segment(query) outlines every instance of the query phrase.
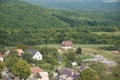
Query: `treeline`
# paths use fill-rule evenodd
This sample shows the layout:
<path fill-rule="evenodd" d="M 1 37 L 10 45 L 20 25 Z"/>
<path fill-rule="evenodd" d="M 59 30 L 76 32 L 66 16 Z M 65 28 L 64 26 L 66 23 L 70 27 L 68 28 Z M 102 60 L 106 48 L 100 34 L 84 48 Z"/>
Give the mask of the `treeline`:
<path fill-rule="evenodd" d="M 89 27 L 83 27 L 69 28 L 71 27 L 63 28 L 47 28 L 43 29 L 39 28 L 36 29 L 32 28 L 1 28 L 0 31 L 0 44 L 3 45 L 12 46 L 17 44 L 21 44 L 22 42 L 22 44 L 31 45 L 48 44 L 59 44 L 64 40 L 72 40 L 74 43 L 79 44 L 114 44 L 115 42 L 120 40 L 120 34 L 116 35 L 104 34 L 100 35 L 91 33 L 97 31 L 99 31 L 97 32 L 104 31 L 109 32 L 120 31 L 120 27 L 91 27 L 87 26 Z"/>

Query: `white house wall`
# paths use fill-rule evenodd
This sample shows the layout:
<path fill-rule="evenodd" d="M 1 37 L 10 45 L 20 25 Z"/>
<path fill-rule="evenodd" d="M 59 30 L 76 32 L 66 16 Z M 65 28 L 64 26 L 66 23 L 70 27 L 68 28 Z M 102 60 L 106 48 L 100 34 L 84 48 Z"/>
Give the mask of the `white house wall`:
<path fill-rule="evenodd" d="M 42 60 L 42 54 L 41 53 L 37 51 L 33 57 L 33 59 L 40 60 Z"/>

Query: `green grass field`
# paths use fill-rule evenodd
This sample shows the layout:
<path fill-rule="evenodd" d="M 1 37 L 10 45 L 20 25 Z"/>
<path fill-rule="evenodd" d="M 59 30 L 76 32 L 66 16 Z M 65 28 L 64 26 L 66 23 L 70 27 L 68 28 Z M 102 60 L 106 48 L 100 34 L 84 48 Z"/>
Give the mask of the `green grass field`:
<path fill-rule="evenodd" d="M 118 31 L 114 31 L 116 32 L 91 32 L 92 34 L 103 35 L 103 34 L 110 35 L 117 35 L 115 36 L 120 35 L 120 32 Z"/>
<path fill-rule="evenodd" d="M 86 48 L 95 48 L 107 46 L 111 46 L 112 45 L 99 44 L 74 44 L 74 48 L 79 48 L 77 47 Z M 60 48 L 60 44 L 49 44 L 45 45 L 36 45 L 39 47 L 46 47 L 47 45 L 47 47 Z"/>
<path fill-rule="evenodd" d="M 112 46 L 112 45 L 98 44 L 74 44 L 74 48 L 77 49 L 79 47 L 81 47 L 84 54 L 85 53 L 96 53 L 100 55 L 102 55 L 108 59 L 112 60 L 117 56 L 119 55 L 111 52 L 113 51 L 110 51 L 98 49 L 100 47 L 108 46 Z M 46 45 L 37 45 L 37 47 L 47 47 L 45 46 L 53 48 L 58 48 L 56 49 L 60 48 L 60 44 L 48 44 Z"/>

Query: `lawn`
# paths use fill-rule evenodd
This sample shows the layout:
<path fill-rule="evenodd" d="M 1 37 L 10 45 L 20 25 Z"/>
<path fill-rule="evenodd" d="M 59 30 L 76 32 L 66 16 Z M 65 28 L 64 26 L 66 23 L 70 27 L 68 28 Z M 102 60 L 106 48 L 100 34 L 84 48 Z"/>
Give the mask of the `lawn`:
<path fill-rule="evenodd" d="M 116 53 L 112 53 L 112 51 L 103 50 L 92 48 L 84 48 L 82 49 L 84 53 L 95 53 L 99 55 L 101 55 L 110 60 L 112 60 L 117 56 L 119 55 Z"/>
<path fill-rule="evenodd" d="M 116 35 L 114 36 L 120 35 L 120 32 L 118 31 L 114 31 L 116 32 L 92 32 L 92 34 L 103 35 L 103 34 L 110 35 Z"/>
<path fill-rule="evenodd" d="M 96 48 L 106 46 L 110 46 L 112 45 L 99 44 L 74 44 L 74 48 L 79 48 L 77 47 L 86 48 Z M 46 45 L 37 45 L 37 47 L 49 47 L 56 48 L 60 48 L 60 44 L 48 44 Z"/>
<path fill-rule="evenodd" d="M 84 54 L 85 53 L 96 53 L 100 55 L 102 55 L 108 59 L 112 60 L 117 56 L 119 55 L 115 53 L 113 53 L 110 51 L 98 49 L 99 47 L 110 46 L 112 45 L 98 44 L 74 44 L 74 48 L 78 49 L 76 48 L 81 47 Z M 60 44 L 49 44 L 45 45 L 38 45 L 36 46 L 43 47 L 47 47 L 45 46 L 53 48 L 58 48 L 56 49 L 60 48 Z"/>

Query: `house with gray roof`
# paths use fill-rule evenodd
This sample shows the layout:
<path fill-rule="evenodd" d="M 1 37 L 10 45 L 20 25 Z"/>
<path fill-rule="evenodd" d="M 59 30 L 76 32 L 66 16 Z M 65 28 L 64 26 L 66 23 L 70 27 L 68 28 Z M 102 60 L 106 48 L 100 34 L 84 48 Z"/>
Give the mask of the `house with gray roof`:
<path fill-rule="evenodd" d="M 36 60 L 42 60 L 42 55 L 39 51 L 32 49 L 27 49 L 26 51 L 32 54 L 33 57 L 32 58 Z"/>

